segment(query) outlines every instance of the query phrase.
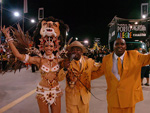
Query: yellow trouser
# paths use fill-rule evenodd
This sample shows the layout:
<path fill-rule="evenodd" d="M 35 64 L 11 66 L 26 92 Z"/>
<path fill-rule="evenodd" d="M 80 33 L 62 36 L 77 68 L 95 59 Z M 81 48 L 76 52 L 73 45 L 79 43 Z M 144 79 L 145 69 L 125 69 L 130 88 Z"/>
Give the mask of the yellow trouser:
<path fill-rule="evenodd" d="M 79 105 L 73 105 L 66 103 L 66 109 L 67 113 L 89 113 L 89 103 L 87 104 L 83 104 L 82 100 L 80 99 L 79 103 L 77 104 Z"/>
<path fill-rule="evenodd" d="M 108 113 L 135 113 L 135 106 L 133 107 L 124 108 L 112 107 L 108 107 Z"/>

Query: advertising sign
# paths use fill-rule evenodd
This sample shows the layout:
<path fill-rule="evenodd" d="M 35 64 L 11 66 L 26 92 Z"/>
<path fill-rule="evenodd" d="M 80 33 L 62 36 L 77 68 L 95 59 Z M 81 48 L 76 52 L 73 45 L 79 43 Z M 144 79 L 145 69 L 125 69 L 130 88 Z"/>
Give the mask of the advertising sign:
<path fill-rule="evenodd" d="M 140 24 L 117 24 L 117 38 L 136 38 L 140 37 L 138 38 L 145 37 L 146 37 L 146 25 L 142 24 L 144 25 Z"/>

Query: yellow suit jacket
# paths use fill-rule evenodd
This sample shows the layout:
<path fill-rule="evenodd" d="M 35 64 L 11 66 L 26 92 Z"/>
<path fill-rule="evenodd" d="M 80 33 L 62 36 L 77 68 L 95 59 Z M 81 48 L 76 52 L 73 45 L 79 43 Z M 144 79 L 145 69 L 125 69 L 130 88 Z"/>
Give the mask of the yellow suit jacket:
<path fill-rule="evenodd" d="M 130 50 L 132 51 L 125 51 L 125 54 L 123 62 L 123 72 L 119 82 L 118 80 L 112 72 L 113 60 L 113 53 L 108 55 L 103 58 L 103 61 L 101 66 L 99 70 L 92 73 L 92 79 L 98 78 L 99 77 L 103 75 L 105 75 L 106 80 L 107 84 L 107 98 L 108 106 L 113 107 L 119 107 L 121 108 L 132 107 L 138 102 L 143 100 L 143 94 L 141 84 L 141 67 L 145 65 L 150 64 L 150 55 L 144 55 L 134 50 Z"/>
<path fill-rule="evenodd" d="M 77 81 L 74 88 L 70 88 L 69 84 L 68 83 L 67 81 L 66 83 L 66 87 L 65 91 L 66 95 L 66 103 L 69 104 L 74 105 L 78 105 L 79 100 L 80 101 L 83 101 L 84 105 L 85 104 L 89 103 L 90 97 L 91 95 L 89 91 L 87 91 L 87 90 L 83 85 L 84 83 L 84 85 L 89 88 L 91 84 L 91 75 L 92 71 L 97 70 L 98 68 L 98 67 L 95 63 L 95 61 L 90 58 L 85 58 L 87 57 L 82 56 L 82 66 L 80 70 L 79 66 L 75 63 L 74 59 L 70 64 L 69 70 L 71 68 L 76 71 L 79 75 L 76 76 L 80 76 L 79 79 L 80 81 L 78 81 L 77 79 Z M 60 82 L 62 80 L 66 77 L 67 79 L 66 75 L 70 73 L 66 72 L 63 71 L 65 70 L 61 69 L 58 74 L 58 78 Z M 81 81 L 83 84 L 82 84 L 79 82 Z"/>

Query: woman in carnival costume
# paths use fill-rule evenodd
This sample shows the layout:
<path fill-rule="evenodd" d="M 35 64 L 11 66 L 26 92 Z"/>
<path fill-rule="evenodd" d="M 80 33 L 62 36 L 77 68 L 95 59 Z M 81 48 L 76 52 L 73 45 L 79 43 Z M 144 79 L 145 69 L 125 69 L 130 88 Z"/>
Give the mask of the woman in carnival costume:
<path fill-rule="evenodd" d="M 63 47 L 63 43 L 66 37 L 66 33 L 69 29 L 67 25 L 63 23 L 63 21 L 56 19 L 52 17 L 49 17 L 44 19 L 39 22 L 38 26 L 34 33 L 34 41 L 39 49 L 39 51 L 35 48 L 34 49 L 30 47 L 26 48 L 27 54 L 24 53 L 25 49 L 23 50 L 19 50 L 19 48 L 21 48 L 16 46 L 26 45 L 24 44 L 26 41 L 25 36 L 22 31 L 23 30 L 19 30 L 21 35 L 19 35 L 18 31 L 13 28 L 5 28 L 5 25 L 2 30 L 6 38 L 6 40 L 11 49 L 13 54 L 17 59 L 18 60 L 23 62 L 37 65 L 40 71 L 41 75 L 41 80 L 38 84 L 36 94 L 37 92 L 37 101 L 39 106 L 40 112 L 41 113 L 49 113 L 49 106 L 50 104 L 51 112 L 54 113 L 60 113 L 61 111 L 61 96 L 62 92 L 58 83 L 59 79 L 57 74 L 60 69 L 60 65 L 59 64 L 61 60 L 59 56 L 60 54 L 59 50 L 62 45 Z M 30 55 L 31 51 L 35 51 L 38 56 L 31 57 Z M 14 36 L 10 36 L 10 31 L 12 31 Z M 40 52 L 38 52 L 41 51 L 45 54 L 41 56 Z M 61 45 L 59 45 L 60 40 L 61 41 Z M 21 43 L 22 44 L 18 44 L 16 43 Z M 17 68 L 21 66 L 16 67 Z M 21 40 L 20 42 L 18 41 Z"/>

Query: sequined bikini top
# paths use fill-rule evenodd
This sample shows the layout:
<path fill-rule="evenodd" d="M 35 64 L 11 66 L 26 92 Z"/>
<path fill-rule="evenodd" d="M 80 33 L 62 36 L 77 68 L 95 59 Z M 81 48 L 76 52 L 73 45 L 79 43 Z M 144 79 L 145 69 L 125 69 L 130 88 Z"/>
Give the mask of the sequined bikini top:
<path fill-rule="evenodd" d="M 46 76 L 47 75 L 51 72 L 55 73 L 56 72 L 59 70 L 59 65 L 57 64 L 58 65 L 53 66 L 55 67 L 49 68 L 44 65 L 41 66 L 40 71 L 42 77 Z"/>
<path fill-rule="evenodd" d="M 60 67 L 59 64 L 56 64 L 56 65 L 52 67 L 51 65 L 51 68 L 48 67 L 44 65 L 41 65 L 40 70 L 41 74 L 44 75 L 49 73 L 50 72 L 57 72 L 58 71 Z M 47 56 L 46 55 L 45 53 L 43 57 L 44 58 L 45 58 L 49 60 L 49 61 L 53 61 L 51 60 L 55 59 L 55 55 L 54 57 L 53 53 L 51 57 Z M 41 60 L 42 60 L 42 59 L 41 58 Z"/>
<path fill-rule="evenodd" d="M 59 65 L 57 64 L 58 65 L 53 66 L 55 67 L 49 68 L 44 65 L 41 66 L 41 70 L 47 73 L 51 72 L 55 72 L 59 70 Z"/>

